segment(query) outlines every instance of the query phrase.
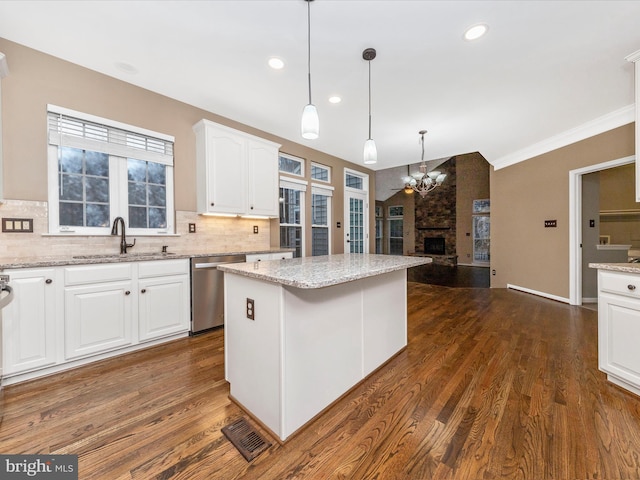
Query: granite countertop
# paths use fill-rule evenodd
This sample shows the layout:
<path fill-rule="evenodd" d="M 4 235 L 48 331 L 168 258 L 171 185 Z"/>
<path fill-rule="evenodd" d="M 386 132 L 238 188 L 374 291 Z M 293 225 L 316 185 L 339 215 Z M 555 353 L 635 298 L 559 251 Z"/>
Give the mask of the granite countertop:
<path fill-rule="evenodd" d="M 621 272 L 640 274 L 640 263 L 589 263 L 590 268 L 605 270 Z"/>
<path fill-rule="evenodd" d="M 297 258 L 292 259 L 221 265 L 217 269 L 227 272 L 303 289 L 310 289 L 326 287 L 416 266 L 431 263 L 432 259 L 425 257 L 416 257 L 389 255 L 365 254 L 340 254 L 334 255 Z"/>
<path fill-rule="evenodd" d="M 112 253 L 100 254 L 86 254 L 55 256 L 19 257 L 0 257 L 0 271 L 6 269 L 35 268 L 58 266 L 115 263 L 137 261 L 143 261 L 177 259 L 193 258 L 222 255 L 247 254 L 272 253 L 277 253 L 291 251 L 290 249 L 275 248 L 270 250 L 227 252 L 194 251 L 188 252 L 170 252 L 166 253 L 158 252 L 133 252 L 125 254 Z"/>

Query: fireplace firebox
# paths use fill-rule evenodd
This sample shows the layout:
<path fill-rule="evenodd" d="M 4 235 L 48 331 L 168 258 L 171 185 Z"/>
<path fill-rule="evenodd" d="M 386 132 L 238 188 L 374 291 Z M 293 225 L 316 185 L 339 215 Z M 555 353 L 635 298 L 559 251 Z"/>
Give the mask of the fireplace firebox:
<path fill-rule="evenodd" d="M 424 238 L 424 254 L 441 255 L 445 255 L 445 237 L 436 237 L 434 238 Z"/>

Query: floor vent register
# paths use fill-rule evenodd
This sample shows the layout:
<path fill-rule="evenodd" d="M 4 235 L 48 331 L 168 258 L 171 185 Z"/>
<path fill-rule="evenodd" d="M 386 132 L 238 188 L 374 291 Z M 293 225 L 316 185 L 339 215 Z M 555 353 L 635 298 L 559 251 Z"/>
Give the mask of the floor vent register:
<path fill-rule="evenodd" d="M 222 428 L 222 432 L 244 457 L 248 461 L 252 460 L 272 445 L 266 441 L 244 417 Z"/>

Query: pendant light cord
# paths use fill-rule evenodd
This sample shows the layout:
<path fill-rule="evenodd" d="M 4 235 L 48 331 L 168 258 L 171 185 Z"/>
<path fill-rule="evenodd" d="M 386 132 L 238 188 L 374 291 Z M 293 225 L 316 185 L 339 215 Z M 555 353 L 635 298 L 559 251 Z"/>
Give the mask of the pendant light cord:
<path fill-rule="evenodd" d="M 310 59 L 311 55 L 310 34 L 311 36 L 310 19 L 310 4 L 311 0 L 306 0 L 308 7 L 308 82 L 309 104 L 312 104 L 311 95 L 311 61 Z"/>
<path fill-rule="evenodd" d="M 371 60 L 368 61 L 369 77 L 369 96 L 368 100 L 369 106 L 369 139 L 371 139 L 371 126 L 372 122 L 371 118 Z"/>

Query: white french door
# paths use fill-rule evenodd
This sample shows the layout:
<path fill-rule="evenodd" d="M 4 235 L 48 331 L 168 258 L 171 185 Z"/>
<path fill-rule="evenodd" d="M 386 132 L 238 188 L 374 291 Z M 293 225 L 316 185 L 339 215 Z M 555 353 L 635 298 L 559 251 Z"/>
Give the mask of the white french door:
<path fill-rule="evenodd" d="M 369 215 L 368 206 L 368 175 L 358 172 L 345 169 L 344 218 L 344 230 L 345 234 L 344 241 L 344 253 L 369 253 L 369 231 L 368 219 Z"/>

